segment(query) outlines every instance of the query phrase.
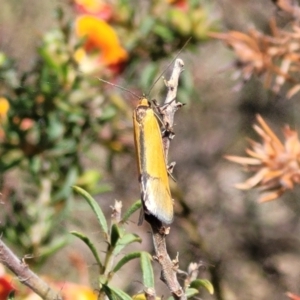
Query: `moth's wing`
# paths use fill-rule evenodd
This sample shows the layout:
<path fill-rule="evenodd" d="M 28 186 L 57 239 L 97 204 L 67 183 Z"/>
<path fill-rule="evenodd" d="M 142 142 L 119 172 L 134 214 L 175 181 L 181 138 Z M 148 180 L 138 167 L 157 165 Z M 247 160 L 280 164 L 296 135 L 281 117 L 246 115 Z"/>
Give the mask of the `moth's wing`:
<path fill-rule="evenodd" d="M 173 220 L 173 200 L 171 197 L 170 192 L 168 186 L 165 185 L 164 181 L 159 178 L 152 177 L 148 175 L 141 176 L 142 198 L 145 210 L 145 213 L 149 213 L 153 215 L 159 219 L 162 223 L 170 224 Z"/>

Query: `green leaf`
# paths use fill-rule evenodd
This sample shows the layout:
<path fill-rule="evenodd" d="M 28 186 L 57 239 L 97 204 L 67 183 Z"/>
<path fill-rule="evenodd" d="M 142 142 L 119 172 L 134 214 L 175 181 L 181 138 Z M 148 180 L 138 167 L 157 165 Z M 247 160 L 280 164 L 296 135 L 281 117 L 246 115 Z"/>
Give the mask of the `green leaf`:
<path fill-rule="evenodd" d="M 97 183 L 101 178 L 101 176 L 98 170 L 93 169 L 89 169 L 82 173 L 80 177 L 77 178 L 77 180 L 76 185 L 78 186 L 85 187 L 85 186 L 89 187 L 93 187 L 97 185 Z"/>
<path fill-rule="evenodd" d="M 158 66 L 156 63 L 153 63 L 149 64 L 144 68 L 140 78 L 140 83 L 139 83 L 143 91 L 143 92 L 147 93 L 146 96 L 149 92 L 149 88 L 154 81 L 157 74 L 159 70 L 158 71 Z"/>
<path fill-rule="evenodd" d="M 123 248 L 128 245 L 134 242 L 140 242 L 142 241 L 140 237 L 138 235 L 134 234 L 126 234 L 121 238 L 119 239 L 115 248 L 113 252 L 114 255 L 118 255 Z"/>
<path fill-rule="evenodd" d="M 141 265 L 143 276 L 143 284 L 148 288 L 154 288 L 154 276 L 153 272 L 152 263 L 151 262 L 152 258 L 149 253 L 145 252 L 141 252 Z"/>
<path fill-rule="evenodd" d="M 148 16 L 146 15 L 141 23 L 139 27 L 139 34 L 142 36 L 146 36 L 152 32 L 153 28 L 155 25 L 155 20 L 152 16 L 148 15 Z"/>
<path fill-rule="evenodd" d="M 8 296 L 7 299 L 8 300 L 15 300 L 15 291 L 11 291 Z"/>
<path fill-rule="evenodd" d="M 104 215 L 100 207 L 96 201 L 95 201 L 91 195 L 81 188 L 77 186 L 73 186 L 74 191 L 75 191 L 86 199 L 89 204 L 96 215 L 97 218 L 102 229 L 106 235 L 107 237 L 108 235 L 108 228 L 106 220 Z"/>
<path fill-rule="evenodd" d="M 198 289 L 192 288 L 188 288 L 185 293 L 186 297 L 189 298 L 190 298 L 198 294 L 199 294 L 199 293 Z"/>
<path fill-rule="evenodd" d="M 123 266 L 128 262 L 132 260 L 140 257 L 141 253 L 142 252 L 134 252 L 130 253 L 124 256 L 115 266 L 112 271 L 115 273 Z"/>
<path fill-rule="evenodd" d="M 99 194 L 107 192 L 109 192 L 113 189 L 112 188 L 110 185 L 106 184 L 103 184 L 90 188 L 92 193 L 95 194 Z"/>
<path fill-rule="evenodd" d="M 185 12 L 182 11 L 177 9 L 171 9 L 170 11 L 169 9 L 167 16 L 169 20 L 170 25 L 174 32 L 179 32 L 181 36 L 182 35 L 187 36 L 191 35 L 192 25 L 191 19 L 190 15 Z"/>
<path fill-rule="evenodd" d="M 121 223 L 126 223 L 126 222 L 130 217 L 133 213 L 142 207 L 142 203 L 141 200 L 139 200 L 134 203 L 133 204 L 125 213 L 121 221 Z"/>
<path fill-rule="evenodd" d="M 77 166 L 72 166 L 74 167 L 70 167 L 66 175 L 66 177 L 64 183 L 60 185 L 60 189 L 59 190 L 53 197 L 53 201 L 59 201 L 63 198 L 68 198 L 71 192 L 71 191 L 70 187 L 75 183 L 78 175 L 78 171 Z"/>
<path fill-rule="evenodd" d="M 103 266 L 101 262 L 96 249 L 94 245 L 90 240 L 88 237 L 81 233 L 75 231 L 71 231 L 70 233 L 75 236 L 82 240 L 89 248 L 90 249 L 100 268 L 103 269 Z"/>
<path fill-rule="evenodd" d="M 197 279 L 193 281 L 192 281 L 190 285 L 191 288 L 195 288 L 199 290 L 202 286 L 203 287 L 208 290 L 209 293 L 212 294 L 214 293 L 214 288 L 212 284 L 209 280 L 205 279 Z"/>
<path fill-rule="evenodd" d="M 102 287 L 105 293 L 110 300 L 132 300 L 130 296 L 121 290 L 116 288 L 113 288 L 107 285 L 103 285 Z"/>
<path fill-rule="evenodd" d="M 113 224 L 111 229 L 110 242 L 110 243 L 112 247 L 115 247 L 117 243 L 121 236 L 121 234 L 119 228 L 117 224 Z"/>
<path fill-rule="evenodd" d="M 63 136 L 65 128 L 64 127 L 63 123 L 60 122 L 59 117 L 58 115 L 53 112 L 54 113 L 49 113 L 48 118 L 49 125 L 47 126 L 46 130 L 49 140 L 55 142 L 55 140 Z"/>
<path fill-rule="evenodd" d="M 64 247 L 68 242 L 68 239 L 64 236 L 60 237 L 58 237 L 50 242 L 50 244 L 46 244 L 45 246 L 41 247 L 39 247 L 39 253 L 41 256 L 42 257 L 48 257 L 52 255 L 60 249 Z"/>
<path fill-rule="evenodd" d="M 173 40 L 174 36 L 173 31 L 169 28 L 165 26 L 158 24 L 157 23 L 153 29 L 153 32 L 159 36 L 167 42 L 169 42 Z"/>
<path fill-rule="evenodd" d="M 107 121 L 113 118 L 116 114 L 117 110 L 112 106 L 106 106 L 103 110 L 101 115 L 100 120 L 104 122 L 105 121 Z"/>
<path fill-rule="evenodd" d="M 2 173 L 3 173 L 8 170 L 18 165 L 22 162 L 23 158 L 23 157 L 16 159 L 8 163 L 9 164 L 4 163 L 4 161 L 8 162 L 7 161 L 5 158 L 4 160 L 0 162 L 0 169 Z M 0 158 L 4 158 L 3 156 Z"/>

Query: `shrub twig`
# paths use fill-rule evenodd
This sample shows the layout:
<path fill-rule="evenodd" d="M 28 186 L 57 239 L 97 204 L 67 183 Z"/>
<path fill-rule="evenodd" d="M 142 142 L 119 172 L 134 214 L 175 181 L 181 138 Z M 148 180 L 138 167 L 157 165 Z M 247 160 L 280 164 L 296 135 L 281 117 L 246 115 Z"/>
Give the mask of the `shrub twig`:
<path fill-rule="evenodd" d="M 158 219 L 151 215 L 145 214 L 145 219 L 150 225 L 152 229 L 152 235 L 155 252 L 154 259 L 158 261 L 161 266 L 161 280 L 167 285 L 175 299 L 185 300 L 186 296 L 177 279 L 178 258 L 172 261 L 168 254 L 166 246 L 166 237 L 169 232 L 169 228 L 165 227 Z M 163 136 L 163 141 L 165 157 L 167 161 L 170 142 L 174 135 L 173 129 L 174 119 L 174 114 L 182 104 L 176 101 L 177 88 L 180 75 L 183 69 L 184 63 L 181 59 L 176 59 L 175 62 L 171 77 L 168 81 L 165 81 L 168 91 L 163 107 L 161 107 L 161 112 L 165 129 Z"/>
<path fill-rule="evenodd" d="M 31 289 L 37 294 L 45 300 L 62 300 L 62 297 L 55 291 L 45 282 L 32 271 L 29 268 L 27 264 L 23 260 L 18 258 L 4 242 L 0 238 L 0 262 L 15 274 L 18 278 L 21 283 L 27 286 Z"/>

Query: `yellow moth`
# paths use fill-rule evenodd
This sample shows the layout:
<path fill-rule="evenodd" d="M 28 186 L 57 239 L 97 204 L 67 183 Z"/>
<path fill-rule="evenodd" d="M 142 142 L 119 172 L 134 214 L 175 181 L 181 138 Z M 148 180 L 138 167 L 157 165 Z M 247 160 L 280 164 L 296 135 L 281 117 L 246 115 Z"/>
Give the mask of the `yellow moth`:
<path fill-rule="evenodd" d="M 168 173 L 165 158 L 160 128 L 156 117 L 146 98 L 141 98 L 133 113 L 133 121 L 135 145 L 137 154 L 137 158 L 141 195 L 144 211 L 141 211 L 140 222 L 143 220 L 143 213 L 150 214 L 154 216 L 163 223 L 170 224 L 173 220 L 173 200 L 171 196 L 169 185 Z"/>

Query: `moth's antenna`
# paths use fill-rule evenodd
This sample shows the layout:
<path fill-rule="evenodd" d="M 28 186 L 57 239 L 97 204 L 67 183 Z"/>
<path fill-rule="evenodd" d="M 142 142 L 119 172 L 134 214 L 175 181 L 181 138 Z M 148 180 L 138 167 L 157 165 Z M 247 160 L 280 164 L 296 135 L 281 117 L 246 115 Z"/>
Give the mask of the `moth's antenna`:
<path fill-rule="evenodd" d="M 142 98 L 131 91 L 121 86 L 110 82 L 102 79 L 100 78 L 96 78 L 100 81 L 110 85 L 118 88 L 129 93 L 135 97 L 139 99 L 140 99 Z"/>
<path fill-rule="evenodd" d="M 161 73 L 158 77 L 153 83 L 150 87 L 149 92 L 148 91 L 147 95 L 148 97 L 150 93 L 153 88 L 158 81 L 170 66 L 178 57 L 182 51 L 183 51 L 186 46 L 190 41 L 192 37 L 190 37 L 185 43 L 173 59 Z"/>

